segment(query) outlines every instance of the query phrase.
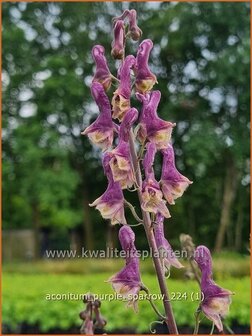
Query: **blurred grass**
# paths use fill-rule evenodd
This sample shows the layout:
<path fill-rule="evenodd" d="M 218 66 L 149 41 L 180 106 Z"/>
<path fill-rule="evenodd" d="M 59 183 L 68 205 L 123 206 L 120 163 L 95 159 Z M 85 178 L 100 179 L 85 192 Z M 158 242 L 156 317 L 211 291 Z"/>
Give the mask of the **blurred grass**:
<path fill-rule="evenodd" d="M 10 273 L 34 274 L 32 273 L 41 274 L 45 273 L 56 274 L 85 274 L 107 272 L 116 272 L 125 262 L 121 259 L 90 259 L 85 258 L 81 259 L 55 260 L 49 259 L 33 262 L 34 261 L 5 263 L 3 265 L 3 270 Z M 250 257 L 233 253 L 224 253 L 213 256 L 213 263 L 215 278 L 218 279 L 226 279 L 230 277 L 236 277 L 238 278 L 250 275 Z M 141 260 L 141 271 L 148 274 L 154 274 L 154 268 L 150 259 Z M 184 278 L 184 270 L 179 270 L 172 268 L 172 278 Z M 182 262 L 185 267 L 188 266 L 188 262 L 183 260 Z"/>
<path fill-rule="evenodd" d="M 103 282 L 108 279 L 112 274 L 111 272 L 101 273 L 94 273 L 89 270 L 90 274 L 33 274 L 3 273 L 3 306 L 2 315 L 3 323 L 10 326 L 14 332 L 19 323 L 25 322 L 30 325 L 38 324 L 42 332 L 47 332 L 55 328 L 61 328 L 66 330 L 71 327 L 80 325 L 78 314 L 83 309 L 83 305 L 81 301 L 49 301 L 45 299 L 46 294 L 59 293 L 69 293 L 82 294 L 89 291 L 98 294 L 113 293 L 110 284 Z M 101 311 L 108 321 L 106 328 L 108 332 L 118 329 L 130 326 L 138 333 L 144 332 L 148 332 L 150 322 L 157 319 L 148 302 L 144 301 L 139 302 L 139 313 L 137 314 L 130 309 L 125 307 L 125 303 L 120 301 L 115 300 L 113 301 L 103 301 Z M 232 305 L 227 320 L 228 324 L 237 323 L 241 325 L 250 325 L 250 280 L 248 276 L 241 279 L 235 278 L 230 278 L 218 282 L 218 284 L 235 292 Z M 188 325 L 193 327 L 194 323 L 194 313 L 198 306 L 198 301 L 191 301 L 191 293 L 195 293 L 199 290 L 196 282 L 191 280 L 180 280 L 168 279 L 168 284 L 170 292 L 176 292 L 187 293 L 187 299 L 177 300 L 173 301 L 173 309 L 179 326 Z M 152 293 L 159 293 L 155 276 L 150 274 L 143 273 L 143 282 L 148 286 Z M 162 312 L 162 302 L 156 301 L 157 305 Z M 209 323 L 205 318 L 202 324 Z"/>

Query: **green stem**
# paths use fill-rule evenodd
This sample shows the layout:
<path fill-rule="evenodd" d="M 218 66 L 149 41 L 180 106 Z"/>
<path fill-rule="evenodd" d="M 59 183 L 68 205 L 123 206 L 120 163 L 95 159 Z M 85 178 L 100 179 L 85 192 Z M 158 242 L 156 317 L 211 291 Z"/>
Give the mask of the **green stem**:
<path fill-rule="evenodd" d="M 147 299 L 150 303 L 153 309 L 158 316 L 164 321 L 165 321 L 166 317 L 161 314 L 156 306 L 150 296 Z M 142 286 L 142 290 L 143 290 L 148 294 L 146 295 L 150 295 L 150 293 L 148 289 L 149 288 L 143 287 Z"/>
<path fill-rule="evenodd" d="M 124 202 L 126 206 L 130 209 L 132 214 L 137 221 L 139 222 L 143 222 L 143 221 L 137 214 L 133 205 L 125 199 Z"/>
<path fill-rule="evenodd" d="M 213 321 L 211 331 L 210 330 L 210 335 L 212 335 L 214 331 L 215 325 Z"/>
<path fill-rule="evenodd" d="M 228 325 L 224 323 L 224 326 L 227 331 L 231 334 L 234 334 L 234 332 Z"/>
<path fill-rule="evenodd" d="M 138 159 L 139 161 L 143 159 L 142 158 L 144 151 L 145 147 L 145 143 L 143 143 L 140 148 L 138 156 Z"/>
<path fill-rule="evenodd" d="M 195 324 L 194 333 L 192 334 L 196 335 L 198 334 L 200 321 L 200 315 L 201 311 L 199 310 L 198 309 L 195 313 Z"/>

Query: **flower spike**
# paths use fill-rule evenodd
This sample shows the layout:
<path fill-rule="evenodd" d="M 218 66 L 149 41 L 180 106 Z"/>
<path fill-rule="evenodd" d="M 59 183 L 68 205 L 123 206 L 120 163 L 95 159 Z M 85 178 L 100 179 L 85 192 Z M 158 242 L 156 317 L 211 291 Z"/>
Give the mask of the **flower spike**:
<path fill-rule="evenodd" d="M 106 58 L 105 57 L 105 50 L 103 46 L 99 45 L 95 45 L 92 50 L 92 56 L 96 64 L 96 70 L 94 75 L 93 82 L 97 82 L 101 83 L 106 91 L 110 88 L 112 80 L 112 76 L 108 67 Z"/>
<path fill-rule="evenodd" d="M 90 141 L 94 143 L 104 151 L 111 147 L 113 142 L 113 135 L 115 128 L 112 120 L 110 103 L 102 85 L 102 84 L 95 82 L 91 84 L 91 92 L 94 99 L 99 108 L 100 113 L 96 120 L 81 133 L 83 135 L 88 135 Z"/>
<path fill-rule="evenodd" d="M 148 61 L 151 49 L 153 48 L 153 42 L 149 39 L 147 39 L 142 41 L 142 42 L 139 46 L 136 59 L 136 91 L 143 94 L 150 91 L 153 87 L 156 82 L 157 84 L 157 79 L 155 75 L 151 72 L 148 65 Z"/>
<path fill-rule="evenodd" d="M 147 140 L 156 144 L 157 149 L 166 148 L 170 140 L 173 127 L 177 124 L 165 121 L 158 117 L 157 112 L 157 108 L 160 101 L 161 95 L 160 91 L 154 91 L 150 93 L 145 95 L 137 93 L 136 94 L 137 99 L 143 103 L 142 110 L 140 116 L 140 120 L 138 132 L 138 137 L 139 141 L 143 144 Z"/>
<path fill-rule="evenodd" d="M 194 258 L 198 265 L 201 271 L 202 276 L 201 279 L 201 290 L 203 294 L 203 300 L 200 307 L 207 318 L 214 322 L 220 333 L 223 331 L 223 327 L 221 317 L 225 317 L 228 313 L 231 302 L 231 298 L 232 292 L 219 286 L 213 281 L 212 274 L 212 260 L 210 252 L 208 248 L 202 245 L 198 246 L 195 252 Z"/>
<path fill-rule="evenodd" d="M 175 160 L 173 147 L 170 143 L 166 149 L 161 150 L 163 157 L 162 173 L 161 176 L 160 184 L 165 198 L 169 204 L 175 204 L 174 200 L 182 196 L 184 192 L 190 184 L 194 183 L 177 171 L 175 164 Z"/>

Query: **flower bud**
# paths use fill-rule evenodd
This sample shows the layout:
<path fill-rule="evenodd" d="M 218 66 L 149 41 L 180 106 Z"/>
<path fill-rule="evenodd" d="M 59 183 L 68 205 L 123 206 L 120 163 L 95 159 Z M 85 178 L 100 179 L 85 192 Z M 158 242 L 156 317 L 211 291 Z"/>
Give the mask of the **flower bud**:
<path fill-rule="evenodd" d="M 142 30 L 138 27 L 137 22 L 137 13 L 133 8 L 129 13 L 129 32 L 132 39 L 136 41 L 139 40 L 142 35 Z"/>
<path fill-rule="evenodd" d="M 105 50 L 103 46 L 99 45 L 95 45 L 92 50 L 92 56 L 96 64 L 96 70 L 93 78 L 93 82 L 97 82 L 101 83 L 106 91 L 110 88 L 112 80 L 112 76 L 108 67 L 107 62 L 107 61 L 104 54 Z"/>
<path fill-rule="evenodd" d="M 112 42 L 112 47 L 111 54 L 113 58 L 117 59 L 121 59 L 124 57 L 125 41 L 125 30 L 124 23 L 122 20 L 118 20 L 115 24 L 113 29 L 114 31 L 114 38 Z"/>
<path fill-rule="evenodd" d="M 153 42 L 149 39 L 147 39 L 143 41 L 142 42 L 139 46 L 136 59 L 136 65 L 135 69 L 136 75 L 136 91 L 143 94 L 150 91 L 153 87 L 156 82 L 157 84 L 157 79 L 155 75 L 150 71 L 148 63 L 150 52 L 153 47 Z"/>

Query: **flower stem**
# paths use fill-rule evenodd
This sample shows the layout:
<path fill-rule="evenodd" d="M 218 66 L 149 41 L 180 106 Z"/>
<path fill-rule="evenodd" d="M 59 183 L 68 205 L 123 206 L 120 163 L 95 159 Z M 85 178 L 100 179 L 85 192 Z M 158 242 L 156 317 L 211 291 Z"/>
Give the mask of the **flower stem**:
<path fill-rule="evenodd" d="M 210 330 L 210 335 L 212 335 L 214 331 L 215 325 L 213 321 L 211 331 Z"/>
<path fill-rule="evenodd" d="M 234 334 L 234 332 L 228 325 L 224 323 L 224 326 L 226 329 L 230 334 Z"/>
<path fill-rule="evenodd" d="M 163 296 L 163 302 L 165 313 L 165 321 L 169 330 L 170 334 L 178 334 L 177 326 L 174 317 L 173 312 L 170 301 L 167 287 L 165 278 L 162 270 L 162 266 L 159 257 L 153 230 L 152 228 L 151 221 L 149 213 L 145 211 L 141 208 L 143 220 L 143 223 L 145 230 L 149 246 L 153 254 L 152 255 L 157 276 L 159 284 L 160 290 Z M 138 192 L 138 196 L 140 204 L 144 203 L 143 202 L 141 190 L 142 188 L 142 177 L 135 146 L 134 139 L 134 134 L 132 130 L 131 130 L 129 139 L 131 156 L 134 169 L 136 173 L 136 179 L 139 186 Z"/>
<path fill-rule="evenodd" d="M 143 290 L 144 290 L 149 297 L 147 300 L 149 301 L 153 309 L 158 316 L 159 317 L 160 317 L 162 321 L 165 321 L 166 317 L 161 314 L 151 298 L 152 297 L 148 295 L 150 294 L 148 288 L 143 286 L 142 289 Z"/>
<path fill-rule="evenodd" d="M 195 324 L 194 333 L 192 334 L 196 335 L 198 334 L 200 321 L 200 315 L 201 311 L 199 310 L 198 309 L 195 313 Z"/>
<path fill-rule="evenodd" d="M 199 275 L 197 271 L 197 269 L 194 264 L 193 260 L 190 258 L 189 259 L 189 263 L 191 267 L 191 269 L 195 277 L 195 278 L 199 285 L 200 285 L 201 281 Z"/>
<path fill-rule="evenodd" d="M 138 222 L 142 222 L 143 221 L 137 214 L 133 205 L 125 199 L 124 198 L 124 202 L 126 206 L 130 209 L 132 214 L 134 217 Z"/>

